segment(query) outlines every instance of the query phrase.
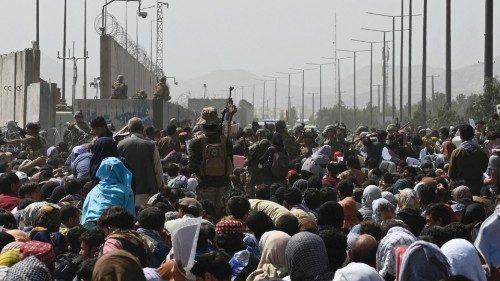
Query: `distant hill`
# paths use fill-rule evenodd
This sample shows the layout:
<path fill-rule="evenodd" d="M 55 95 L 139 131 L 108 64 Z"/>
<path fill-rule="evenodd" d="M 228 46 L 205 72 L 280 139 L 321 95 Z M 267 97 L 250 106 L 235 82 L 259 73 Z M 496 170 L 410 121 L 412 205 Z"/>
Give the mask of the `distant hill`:
<path fill-rule="evenodd" d="M 265 79 L 243 69 L 234 70 L 216 70 L 205 75 L 184 81 L 179 81 L 179 86 L 171 85 L 173 101 L 181 94 L 190 92 L 192 97 L 203 97 L 203 84 L 207 83 L 207 96 L 212 97 L 226 97 L 228 85 L 236 85 L 236 100 L 241 99 L 241 86 L 251 86 L 244 88 L 245 99 L 252 102 L 252 84 L 256 84 L 255 89 L 255 101 L 257 109 L 262 108 L 262 82 L 255 79 Z M 453 70 L 452 75 L 452 97 L 462 94 L 468 95 L 482 92 L 484 64 L 479 63 Z M 357 107 L 365 107 L 369 100 L 369 65 L 357 70 Z M 421 64 L 412 66 L 413 77 L 412 82 L 412 104 L 418 102 L 421 97 Z M 351 107 L 353 103 L 353 75 L 351 74 L 341 80 L 341 89 L 343 92 L 342 101 Z M 439 75 L 435 80 L 435 92 L 444 92 L 445 86 L 445 69 L 428 67 L 426 75 Z M 286 108 L 287 104 L 286 96 L 288 91 L 288 85 L 286 79 L 279 79 L 278 84 L 278 95 L 277 104 L 278 108 Z M 333 97 L 333 86 L 328 78 L 323 85 L 323 95 L 324 106 L 330 106 L 337 102 L 337 96 Z M 298 86 L 297 78 L 295 78 L 291 88 L 292 105 L 300 108 L 302 88 Z M 373 84 L 382 83 L 382 64 L 373 64 Z M 266 98 L 269 102 L 270 109 L 274 106 L 274 83 L 269 83 L 266 88 Z M 387 84 L 387 99 L 391 102 L 392 92 L 392 71 L 389 67 Z M 407 84 L 408 80 L 407 69 L 405 67 L 403 79 L 403 103 L 407 104 Z M 399 107 L 399 66 L 396 64 L 396 88 L 396 103 Z M 308 94 L 305 98 L 306 116 L 311 110 L 311 98 Z M 319 87 L 306 87 L 304 92 L 319 92 Z M 431 79 L 427 78 L 427 93 L 430 97 L 431 89 Z M 494 73 L 498 75 L 500 71 L 500 64 L 494 63 Z M 377 88 L 373 87 L 374 102 L 376 102 Z M 318 107 L 318 102 L 316 98 L 316 111 Z M 500 57 L 494 59 L 500 61 Z"/>

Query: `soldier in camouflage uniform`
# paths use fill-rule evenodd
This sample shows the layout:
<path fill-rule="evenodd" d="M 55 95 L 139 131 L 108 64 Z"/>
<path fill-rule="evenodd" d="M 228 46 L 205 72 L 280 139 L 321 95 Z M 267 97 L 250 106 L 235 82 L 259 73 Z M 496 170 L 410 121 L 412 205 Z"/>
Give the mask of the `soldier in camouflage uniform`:
<path fill-rule="evenodd" d="M 84 117 L 82 111 L 78 111 L 74 113 L 75 122 L 69 125 L 63 136 L 63 140 L 67 143 L 72 147 L 86 143 L 90 141 L 91 135 L 91 129 L 89 125 L 84 121 Z"/>
<path fill-rule="evenodd" d="M 301 143 L 300 152 L 300 156 L 303 158 L 307 158 L 311 156 L 314 148 L 318 147 L 318 145 L 315 141 L 317 135 L 315 131 L 311 129 L 306 129 L 302 134 L 302 138 L 303 142 Z"/>
<path fill-rule="evenodd" d="M 332 151 L 340 151 L 343 153 L 349 150 L 349 145 L 350 144 L 345 141 L 345 129 L 342 124 L 338 124 L 334 125 L 330 124 L 325 127 L 322 133 L 323 139 L 322 145 L 329 145 L 332 149 Z"/>
<path fill-rule="evenodd" d="M 143 100 L 147 99 L 147 92 L 146 94 L 145 90 L 141 90 L 137 92 L 133 97 L 133 99 L 138 99 Z"/>
<path fill-rule="evenodd" d="M 263 173 L 268 172 L 264 169 L 259 167 L 259 161 L 261 157 L 265 154 L 271 144 L 267 137 L 267 133 L 265 129 L 259 129 L 256 133 L 257 140 L 250 146 L 247 157 L 245 161 L 245 165 L 248 173 L 246 190 L 247 194 L 253 196 L 255 186 L 263 183 L 264 176 Z"/>
<path fill-rule="evenodd" d="M 128 89 L 128 87 L 124 82 L 124 76 L 122 75 L 118 75 L 117 79 L 118 80 L 114 82 L 112 86 L 112 94 L 110 98 L 111 99 L 128 99 L 127 93 Z"/>
<path fill-rule="evenodd" d="M 202 134 L 192 140 L 189 146 L 189 161 L 188 168 L 198 176 L 199 180 L 199 184 L 197 188 L 197 198 L 199 201 L 206 199 L 213 203 L 216 209 L 217 215 L 221 216 L 225 208 L 224 203 L 222 199 L 225 192 L 231 185 L 229 177 L 233 170 L 233 148 L 232 143 L 219 131 L 220 119 L 217 115 L 217 110 L 212 107 L 207 107 L 202 110 L 201 117 L 197 123 L 202 129 Z"/>
<path fill-rule="evenodd" d="M 165 76 L 161 77 L 161 78 L 159 83 L 157 83 L 154 96 L 154 99 L 160 100 L 164 100 L 168 101 L 171 99 L 170 94 L 169 87 L 166 83 L 166 78 Z"/>
<path fill-rule="evenodd" d="M 276 132 L 281 134 L 283 138 L 284 147 L 288 155 L 290 160 L 295 160 L 299 155 L 299 145 L 295 140 L 288 132 L 287 130 L 285 121 L 281 120 L 280 120 L 276 122 L 275 126 Z"/>

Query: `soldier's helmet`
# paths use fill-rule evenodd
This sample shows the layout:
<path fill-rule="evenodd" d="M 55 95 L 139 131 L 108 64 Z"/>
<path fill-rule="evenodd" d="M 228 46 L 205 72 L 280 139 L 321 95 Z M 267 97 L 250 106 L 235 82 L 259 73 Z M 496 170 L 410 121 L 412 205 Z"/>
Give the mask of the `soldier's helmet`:
<path fill-rule="evenodd" d="M 166 81 L 166 77 L 164 76 L 160 78 L 160 82 L 161 82 L 165 83 Z"/>
<path fill-rule="evenodd" d="M 117 81 L 122 82 L 124 81 L 124 76 L 122 75 L 118 75 L 117 77 Z"/>
<path fill-rule="evenodd" d="M 218 116 L 217 111 L 215 108 L 211 107 L 205 107 L 207 108 L 203 108 L 200 119 L 199 119 L 197 124 L 202 125 L 216 125 L 220 123 L 220 120 Z"/>
<path fill-rule="evenodd" d="M 82 111 L 76 111 L 74 114 L 74 118 L 83 118 L 83 114 Z"/>

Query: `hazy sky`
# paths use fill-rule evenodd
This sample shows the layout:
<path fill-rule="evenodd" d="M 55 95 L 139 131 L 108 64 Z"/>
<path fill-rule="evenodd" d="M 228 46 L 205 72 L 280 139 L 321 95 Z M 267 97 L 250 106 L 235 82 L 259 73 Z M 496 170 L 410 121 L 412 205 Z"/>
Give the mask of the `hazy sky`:
<path fill-rule="evenodd" d="M 277 71 L 288 71 L 288 67 L 304 67 L 306 62 L 321 62 L 320 56 L 332 56 L 334 14 L 337 13 L 338 46 L 347 49 L 367 49 L 367 45 L 350 41 L 350 37 L 368 40 L 382 40 L 382 34 L 360 30 L 360 26 L 381 29 L 392 29 L 392 19 L 366 15 L 367 11 L 399 15 L 401 0 L 228 0 L 169 0 L 170 8 L 165 11 L 165 69 L 167 74 L 176 76 L 180 80 L 186 80 L 219 69 L 244 69 L 259 75 L 273 75 Z M 484 0 L 452 0 L 452 68 L 457 68 L 483 60 Z M 0 36 L 3 40 L 0 46 L 0 54 L 29 47 L 35 38 L 35 0 L 0 0 Z M 63 0 L 41 0 L 41 50 L 54 59 L 62 48 L 63 10 Z M 445 67 L 445 0 L 440 0 L 429 0 L 428 65 L 434 67 Z M 93 78 L 99 75 L 99 55 L 98 36 L 94 28 L 94 21 L 99 12 L 104 0 L 88 0 L 88 49 L 90 58 L 88 62 L 88 75 Z M 81 55 L 83 47 L 83 0 L 68 0 L 68 48 L 75 39 L 77 54 Z M 413 59 L 414 66 L 421 63 L 422 17 L 415 17 L 413 23 L 414 28 L 413 39 L 414 44 Z M 148 19 L 139 18 L 139 42 L 149 51 L 150 20 L 155 18 L 155 9 L 150 9 Z M 110 5 L 108 12 L 116 16 L 124 24 L 125 2 L 116 2 Z M 135 39 L 135 11 L 138 4 L 130 2 L 129 7 L 129 32 Z M 500 34 L 500 5 L 495 4 L 495 34 Z M 359 54 L 359 68 L 369 63 L 369 54 Z M 421 13 L 423 0 L 414 0 L 413 5 L 414 13 Z M 309 73 L 306 84 L 317 84 L 317 74 Z M 500 37 L 495 38 L 495 56 L 499 55 Z M 156 0 L 143 0 L 143 7 L 155 4 Z M 344 76 L 353 71 L 351 65 L 344 67 Z M 380 50 L 375 57 L 375 61 L 380 61 Z M 329 74 L 331 67 L 325 67 L 325 75 Z M 407 51 L 405 47 L 405 65 L 407 65 Z M 53 81 L 59 82 L 61 77 L 53 77 Z M 405 10 L 410 2 L 405 0 Z M 400 56 L 398 45 L 396 56 Z M 395 38 L 399 44 L 399 35 Z"/>

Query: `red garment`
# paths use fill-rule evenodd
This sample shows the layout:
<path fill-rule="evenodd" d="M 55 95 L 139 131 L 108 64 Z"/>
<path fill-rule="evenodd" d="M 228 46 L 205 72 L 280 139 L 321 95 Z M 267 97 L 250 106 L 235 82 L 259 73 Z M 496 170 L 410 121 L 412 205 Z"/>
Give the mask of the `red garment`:
<path fill-rule="evenodd" d="M 323 187 L 327 187 L 336 188 L 338 183 L 340 180 L 336 177 L 332 177 L 328 175 L 327 175 L 322 178 L 322 185 Z"/>
<path fill-rule="evenodd" d="M 0 194 L 0 208 L 2 208 L 10 212 L 11 211 L 18 206 L 18 204 L 20 200 L 20 198 L 13 196 L 10 195 Z"/>

